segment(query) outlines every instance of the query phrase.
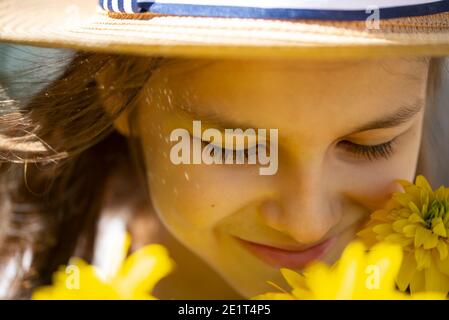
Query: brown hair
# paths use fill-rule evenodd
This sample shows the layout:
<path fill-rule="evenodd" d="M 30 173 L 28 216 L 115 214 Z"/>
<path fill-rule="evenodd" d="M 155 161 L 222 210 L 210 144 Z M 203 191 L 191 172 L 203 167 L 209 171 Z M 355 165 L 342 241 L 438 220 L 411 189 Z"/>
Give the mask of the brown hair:
<path fill-rule="evenodd" d="M 137 57 L 78 52 L 68 65 L 63 75 L 56 80 L 25 104 L 10 99 L 3 90 L 0 105 L 0 270 L 4 287 L 8 286 L 5 298 L 27 297 L 31 288 L 49 281 L 51 274 L 57 266 L 66 263 L 77 247 L 84 247 L 77 255 L 89 259 L 95 235 L 94 228 L 106 187 L 107 179 L 120 166 L 125 167 L 131 162 L 136 163 L 129 146 L 135 144 L 133 138 L 127 139 L 113 130 L 112 122 L 125 109 L 131 107 L 134 99 L 162 59 L 158 58 L 144 59 Z M 126 99 L 124 105 L 107 113 L 101 103 L 100 90 L 108 96 L 119 94 Z M 100 87 L 96 81 L 96 76 L 112 65 L 118 66 L 117 73 L 109 89 Z M 132 175 L 136 173 L 128 168 L 125 182 L 131 191 L 141 189 L 131 185 L 140 181 Z"/>
<path fill-rule="evenodd" d="M 27 297 L 33 287 L 49 282 L 53 271 L 75 254 L 89 260 L 94 242 L 96 221 L 103 204 L 105 193 L 110 187 L 108 178 L 118 171 L 127 173 L 115 195 L 121 197 L 115 201 L 123 204 L 137 197 L 146 199 L 146 187 L 138 175 L 141 171 L 138 150 L 138 136 L 126 138 L 115 131 L 111 124 L 124 109 L 133 108 L 134 100 L 155 69 L 162 64 L 163 58 L 150 58 L 78 52 L 62 75 L 30 100 L 25 103 L 8 98 L 5 91 L 0 91 L 0 144 L 0 271 L 1 279 L 0 286 L 8 286 L 4 298 Z M 118 94 L 124 99 L 124 104 L 108 113 L 102 104 L 104 94 L 100 99 L 100 91 L 113 97 Z M 112 84 L 107 88 L 100 87 L 96 80 L 98 74 L 111 66 L 115 66 L 116 71 Z M 431 72 L 436 74 L 440 61 L 432 60 Z M 136 195 L 134 190 L 145 190 Z"/>

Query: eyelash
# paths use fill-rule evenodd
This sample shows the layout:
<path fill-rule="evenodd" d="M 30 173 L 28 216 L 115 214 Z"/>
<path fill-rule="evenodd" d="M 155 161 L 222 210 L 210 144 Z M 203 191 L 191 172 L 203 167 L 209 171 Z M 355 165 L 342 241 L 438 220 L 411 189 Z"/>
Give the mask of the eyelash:
<path fill-rule="evenodd" d="M 362 145 L 351 142 L 347 140 L 340 141 L 337 145 L 347 151 L 351 153 L 357 157 L 366 159 L 370 161 L 378 160 L 382 158 L 389 159 L 394 153 L 394 149 L 395 139 L 381 144 L 375 145 Z M 245 159 L 247 159 L 249 150 L 244 148 L 244 153 Z M 201 140 L 203 147 L 209 145 L 209 142 Z M 238 150 L 232 150 L 234 158 Z M 220 148 L 223 150 L 223 155 L 226 148 Z"/>
<path fill-rule="evenodd" d="M 246 160 L 249 158 L 249 154 L 250 150 L 254 150 L 254 151 L 257 157 L 257 153 L 258 147 L 262 145 L 263 144 L 258 144 L 257 147 L 255 146 L 249 149 L 242 149 L 240 150 L 223 148 L 221 147 L 216 146 L 214 147 L 222 150 L 222 157 L 226 156 L 225 155 L 225 151 L 228 150 L 230 150 L 232 153 L 233 159 L 236 159 L 237 155 L 237 152 L 242 151 L 244 152 L 244 159 Z M 204 147 L 210 144 L 210 142 L 202 140 L 201 141 L 203 147 Z M 213 151 L 211 154 L 213 155 Z"/>
<path fill-rule="evenodd" d="M 352 153 L 357 157 L 368 159 L 370 161 L 381 159 L 381 158 L 388 159 L 394 154 L 394 147 L 395 139 L 382 144 L 374 145 L 362 145 L 358 144 L 345 140 L 338 143 L 339 146 Z"/>

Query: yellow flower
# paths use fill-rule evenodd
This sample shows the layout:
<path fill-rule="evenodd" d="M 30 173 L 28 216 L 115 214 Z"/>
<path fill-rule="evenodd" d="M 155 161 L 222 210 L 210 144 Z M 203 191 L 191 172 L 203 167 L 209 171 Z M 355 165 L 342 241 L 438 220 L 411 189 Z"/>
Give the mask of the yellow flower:
<path fill-rule="evenodd" d="M 157 299 L 151 295 L 151 291 L 160 279 L 164 277 L 172 271 L 174 264 L 170 258 L 165 247 L 155 244 L 146 246 L 136 251 L 123 261 L 128 250 L 130 241 L 128 236 L 123 249 L 121 264 L 116 272 L 109 276 L 104 275 L 96 268 L 77 258 L 71 259 L 69 266 L 62 266 L 53 274 L 53 286 L 45 286 L 37 289 L 33 292 L 32 299 L 37 300 L 78 300 L 101 299 L 109 300 L 116 299 Z"/>
<path fill-rule="evenodd" d="M 396 290 L 394 279 L 400 267 L 402 256 L 400 246 L 382 243 L 375 246 L 367 253 L 366 248 L 359 240 L 349 244 L 344 251 L 339 261 L 331 267 L 321 262 L 316 262 L 307 267 L 301 275 L 289 269 L 281 269 L 282 274 L 289 285 L 293 288 L 291 292 L 277 293 L 268 293 L 255 297 L 255 299 L 271 299 L 328 300 L 348 300 L 352 299 L 359 300 L 382 299 L 406 299 L 407 295 Z"/>
<path fill-rule="evenodd" d="M 395 193 L 384 209 L 376 211 L 371 215 L 371 219 L 366 226 L 358 235 L 369 245 L 379 241 L 386 241 L 398 244 L 402 246 L 404 257 L 397 279 L 397 284 L 400 290 L 405 291 L 408 287 L 411 293 L 420 292 L 441 292 L 447 294 L 449 290 L 449 260 L 448 256 L 449 212 L 449 188 L 440 187 L 437 191 L 433 191 L 429 184 L 423 176 L 417 176 L 415 184 L 405 181 L 399 181 L 405 191 Z"/>

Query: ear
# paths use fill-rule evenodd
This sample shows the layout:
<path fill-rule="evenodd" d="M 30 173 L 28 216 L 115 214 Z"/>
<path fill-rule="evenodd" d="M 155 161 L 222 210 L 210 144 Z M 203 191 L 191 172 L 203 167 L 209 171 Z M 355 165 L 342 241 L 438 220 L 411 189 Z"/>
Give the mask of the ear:
<path fill-rule="evenodd" d="M 102 69 L 97 72 L 96 76 L 97 88 L 99 96 L 102 102 L 103 107 L 108 114 L 116 117 L 113 123 L 113 125 L 117 131 L 123 135 L 128 136 L 130 135 L 130 131 L 128 119 L 130 111 L 126 109 L 120 113 L 118 117 L 116 115 L 118 110 L 120 110 L 126 103 L 126 98 L 120 90 L 113 90 L 116 80 L 120 78 L 116 64 L 112 62 L 108 62 Z"/>

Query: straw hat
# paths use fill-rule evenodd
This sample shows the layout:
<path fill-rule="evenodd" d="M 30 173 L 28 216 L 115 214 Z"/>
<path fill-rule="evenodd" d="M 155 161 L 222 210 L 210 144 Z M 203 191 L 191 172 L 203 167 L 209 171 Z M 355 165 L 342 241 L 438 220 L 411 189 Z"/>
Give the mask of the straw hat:
<path fill-rule="evenodd" d="M 271 57 L 350 58 L 380 56 L 449 55 L 449 0 L 226 0 L 99 0 L 10 0 L 0 0 L 0 41 L 35 45 L 107 52 L 146 55 L 238 57 Z"/>

